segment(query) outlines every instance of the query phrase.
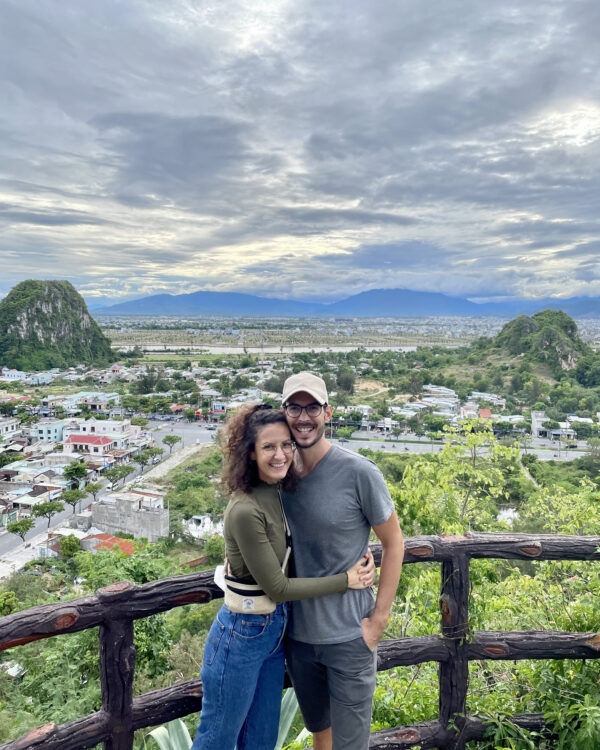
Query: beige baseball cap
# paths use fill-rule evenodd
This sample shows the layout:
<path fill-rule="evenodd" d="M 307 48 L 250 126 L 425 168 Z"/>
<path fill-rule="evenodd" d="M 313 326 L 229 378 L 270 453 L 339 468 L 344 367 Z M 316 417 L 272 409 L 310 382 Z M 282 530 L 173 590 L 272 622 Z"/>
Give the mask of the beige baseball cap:
<path fill-rule="evenodd" d="M 299 372 L 287 378 L 284 384 L 283 390 L 282 403 L 285 404 L 295 394 L 301 392 L 305 392 L 314 397 L 319 404 L 324 404 L 328 403 L 328 397 L 326 385 L 323 379 L 309 372 Z"/>

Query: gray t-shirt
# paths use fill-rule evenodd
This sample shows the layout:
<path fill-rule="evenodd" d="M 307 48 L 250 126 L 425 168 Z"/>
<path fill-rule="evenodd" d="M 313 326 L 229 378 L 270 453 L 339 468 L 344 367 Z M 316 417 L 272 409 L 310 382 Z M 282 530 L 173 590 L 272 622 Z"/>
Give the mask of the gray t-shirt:
<path fill-rule="evenodd" d="M 391 516 L 394 506 L 383 476 L 374 463 L 364 457 L 333 444 L 328 452 L 308 475 L 302 478 L 297 491 L 283 493 L 284 508 L 291 528 L 295 575 L 302 577 L 325 576 L 346 571 L 366 552 L 371 526 L 382 524 Z M 375 599 L 371 589 L 361 590 L 348 590 L 345 594 L 337 593 L 292 603 L 292 618 L 287 632 L 292 639 L 315 644 L 340 643 L 361 637 L 361 620 L 372 612 Z"/>

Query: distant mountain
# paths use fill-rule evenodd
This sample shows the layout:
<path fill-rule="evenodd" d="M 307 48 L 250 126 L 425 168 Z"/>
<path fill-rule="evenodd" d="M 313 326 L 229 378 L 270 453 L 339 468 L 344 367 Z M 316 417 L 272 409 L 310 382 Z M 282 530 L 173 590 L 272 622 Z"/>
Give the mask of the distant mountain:
<path fill-rule="evenodd" d="M 446 316 L 457 316 L 480 315 L 480 306 L 465 299 L 450 297 L 440 293 L 420 292 L 398 289 L 379 289 L 363 292 L 340 301 L 326 306 L 326 314 L 331 315 L 380 317 L 431 316 L 441 315 Z"/>
<path fill-rule="evenodd" d="M 41 370 L 85 364 L 107 364 L 112 357 L 110 343 L 88 311 L 83 299 L 68 281 L 50 281 L 28 280 L 17 284 L 0 303 L 0 365 L 23 370 Z"/>
<path fill-rule="evenodd" d="M 252 316 L 308 316 L 317 314 L 322 305 L 272 298 L 264 298 L 245 294 L 200 291 L 192 293 L 177 295 L 156 295 L 102 308 L 95 311 L 95 315 L 167 315 L 190 316 L 208 315 L 231 316 L 245 315 Z"/>
<path fill-rule="evenodd" d="M 531 315 L 545 309 L 561 310 L 572 316 L 600 316 L 600 298 L 576 298 L 566 299 L 546 298 L 538 300 L 515 300 L 499 303 L 475 303 L 466 299 L 437 293 L 395 289 L 378 289 L 360 293 L 334 303 L 324 304 L 261 297 L 245 294 L 202 291 L 178 295 L 157 295 L 94 309 L 94 316 L 113 315 L 226 316 L 302 317 L 323 316 L 368 317 L 485 316 L 511 317 L 521 314 Z"/>

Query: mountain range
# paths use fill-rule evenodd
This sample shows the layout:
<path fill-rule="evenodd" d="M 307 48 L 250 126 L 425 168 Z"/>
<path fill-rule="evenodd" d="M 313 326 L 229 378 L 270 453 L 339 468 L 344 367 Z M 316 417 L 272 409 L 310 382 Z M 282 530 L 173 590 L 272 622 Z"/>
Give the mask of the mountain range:
<path fill-rule="evenodd" d="M 600 317 L 600 298 L 572 298 L 564 299 L 552 298 L 512 300 L 507 302 L 489 303 L 476 303 L 464 298 L 448 296 L 440 293 L 424 292 L 399 289 L 377 289 L 363 292 L 330 304 L 261 297 L 247 294 L 201 291 L 177 295 L 164 294 L 150 296 L 105 307 L 89 307 L 95 316 L 108 315 L 197 316 L 318 317 L 412 317 L 435 316 L 487 316 L 510 317 L 521 314 L 530 315 L 544 309 L 561 310 L 574 317 Z"/>

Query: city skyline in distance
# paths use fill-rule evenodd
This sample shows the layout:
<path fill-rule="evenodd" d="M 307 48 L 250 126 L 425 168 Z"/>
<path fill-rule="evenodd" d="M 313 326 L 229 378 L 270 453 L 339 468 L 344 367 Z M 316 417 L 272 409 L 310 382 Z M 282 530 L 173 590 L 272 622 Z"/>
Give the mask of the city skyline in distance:
<path fill-rule="evenodd" d="M 527 0 L 500 4 L 434 3 L 409 7 L 385 3 L 252 2 L 213 6 L 170 0 L 160 4 L 105 2 L 82 7 L 22 0 L 0 6 L 0 36 L 4 66 L 0 186 L 0 297 L 26 278 L 69 279 L 92 306 L 156 295 L 205 291 L 246 293 L 271 298 L 333 303 L 368 290 L 387 288 L 434 292 L 479 301 L 600 296 L 598 214 L 600 136 L 598 6 L 561 0 L 546 6 Z"/>

